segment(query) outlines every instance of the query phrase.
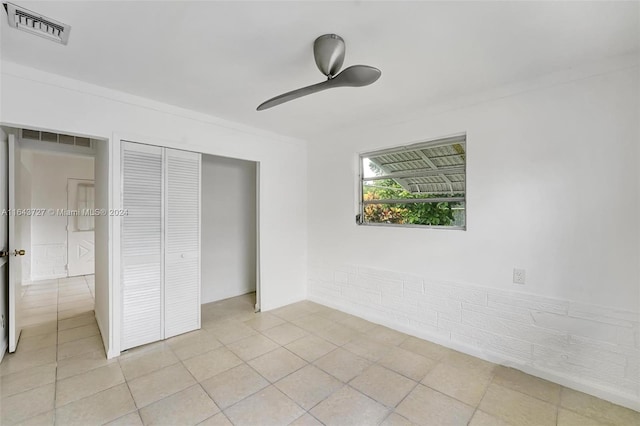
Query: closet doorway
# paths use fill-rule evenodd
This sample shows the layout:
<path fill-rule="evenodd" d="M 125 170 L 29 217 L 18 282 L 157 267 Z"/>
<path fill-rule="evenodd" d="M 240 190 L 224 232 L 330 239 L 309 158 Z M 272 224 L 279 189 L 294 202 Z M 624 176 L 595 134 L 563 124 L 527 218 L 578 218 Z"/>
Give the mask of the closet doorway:
<path fill-rule="evenodd" d="M 257 162 L 202 154 L 201 201 L 201 297 L 203 322 L 211 315 L 216 315 L 212 303 L 242 295 L 245 302 L 249 301 L 258 309 L 258 300 L 256 296 L 258 259 L 257 258 L 257 219 L 258 215 L 257 192 Z"/>
<path fill-rule="evenodd" d="M 198 329 L 212 316 L 219 319 L 227 314 L 226 309 L 219 309 L 215 302 L 241 296 L 243 313 L 259 311 L 258 194 L 259 163 L 143 143 L 121 140 L 120 183 L 114 186 L 122 188 L 120 206 L 125 213 L 118 221 L 120 241 L 115 244 L 120 250 L 121 311 L 120 341 L 120 351 L 157 341 Z"/>

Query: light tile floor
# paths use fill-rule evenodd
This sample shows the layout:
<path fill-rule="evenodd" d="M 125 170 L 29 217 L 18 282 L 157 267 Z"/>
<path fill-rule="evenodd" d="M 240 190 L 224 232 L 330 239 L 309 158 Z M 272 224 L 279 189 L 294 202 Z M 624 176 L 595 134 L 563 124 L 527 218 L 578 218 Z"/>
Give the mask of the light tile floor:
<path fill-rule="evenodd" d="M 117 359 L 106 360 L 92 311 L 25 329 L 22 343 L 31 342 L 0 363 L 0 424 L 117 425 L 163 424 L 168 425 L 408 425 L 413 424 L 436 425 L 640 425 L 639 413 L 505 367 L 498 366 L 310 302 L 301 302 L 259 315 L 252 312 L 255 295 L 246 295 L 202 307 L 202 330 L 128 351 Z"/>
<path fill-rule="evenodd" d="M 71 317 L 94 309 L 94 294 L 95 284 L 94 275 L 83 276 L 40 281 L 24 287 L 24 293 L 22 299 L 22 321 L 23 327 L 27 327 Z"/>

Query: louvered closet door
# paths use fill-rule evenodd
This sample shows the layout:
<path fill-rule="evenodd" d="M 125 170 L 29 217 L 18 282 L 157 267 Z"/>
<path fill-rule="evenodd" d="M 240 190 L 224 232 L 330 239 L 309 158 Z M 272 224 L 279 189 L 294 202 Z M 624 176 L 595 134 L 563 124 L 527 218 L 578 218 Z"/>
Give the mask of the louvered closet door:
<path fill-rule="evenodd" d="M 163 225 L 163 148 L 126 142 L 122 143 L 122 186 L 123 192 L 122 207 L 129 212 L 122 220 L 122 350 L 162 339 L 162 317 Z"/>
<path fill-rule="evenodd" d="M 200 154 L 169 149 L 165 150 L 166 161 L 166 187 L 165 280 L 165 338 L 200 328 L 200 180 L 201 158 Z"/>

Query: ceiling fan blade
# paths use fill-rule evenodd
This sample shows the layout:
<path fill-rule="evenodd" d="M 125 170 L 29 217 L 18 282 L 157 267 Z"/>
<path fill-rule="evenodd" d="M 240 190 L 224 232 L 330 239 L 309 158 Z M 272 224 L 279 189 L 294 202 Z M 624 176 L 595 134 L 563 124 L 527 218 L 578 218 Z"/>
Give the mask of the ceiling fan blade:
<path fill-rule="evenodd" d="M 374 67 L 363 65 L 356 65 L 347 68 L 333 78 L 326 81 L 285 93 L 268 100 L 256 107 L 258 111 L 264 110 L 301 97 L 332 88 L 339 87 L 360 87 L 369 85 L 378 80 L 381 75 L 381 71 Z"/>
<path fill-rule="evenodd" d="M 257 107 L 258 111 L 264 110 L 301 97 L 306 96 L 321 91 L 334 87 L 333 80 L 328 80 L 323 82 L 308 86 L 282 94 L 264 102 Z"/>
<path fill-rule="evenodd" d="M 332 81 L 340 80 L 339 87 L 360 87 L 370 85 L 379 79 L 381 75 L 381 71 L 375 67 L 364 65 L 354 65 L 345 69 L 333 78 Z"/>

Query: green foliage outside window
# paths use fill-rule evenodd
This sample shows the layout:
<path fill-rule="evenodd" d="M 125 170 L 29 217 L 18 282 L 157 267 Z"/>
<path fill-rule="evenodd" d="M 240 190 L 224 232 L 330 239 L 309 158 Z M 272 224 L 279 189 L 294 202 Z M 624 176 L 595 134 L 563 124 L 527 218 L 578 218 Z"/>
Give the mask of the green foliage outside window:
<path fill-rule="evenodd" d="M 381 204 L 368 204 L 364 206 L 364 221 L 374 223 L 415 224 L 437 226 L 452 226 L 455 220 L 453 207 L 459 204 L 449 202 L 427 203 L 385 204 L 384 199 L 411 199 L 435 197 L 440 197 L 437 195 L 413 194 L 405 190 L 396 182 L 392 179 L 376 180 L 370 185 L 363 185 L 363 200 L 380 200 Z"/>

